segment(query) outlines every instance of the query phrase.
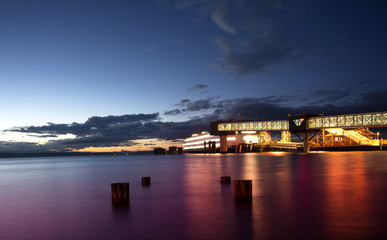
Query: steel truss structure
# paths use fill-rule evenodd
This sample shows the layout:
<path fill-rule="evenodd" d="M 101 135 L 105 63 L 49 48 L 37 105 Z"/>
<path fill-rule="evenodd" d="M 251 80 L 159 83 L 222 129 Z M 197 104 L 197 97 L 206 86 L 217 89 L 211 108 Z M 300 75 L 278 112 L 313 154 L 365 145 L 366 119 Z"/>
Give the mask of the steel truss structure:
<path fill-rule="evenodd" d="M 315 129 L 338 128 L 348 128 L 371 127 L 387 127 L 387 112 L 377 112 L 373 113 L 349 114 L 344 115 L 330 116 L 326 116 L 312 117 L 308 119 L 307 129 Z M 218 131 L 222 132 L 223 131 L 289 131 L 289 120 L 279 120 L 277 121 L 262 121 L 240 122 L 224 122 L 218 124 Z"/>
<path fill-rule="evenodd" d="M 351 114 L 342 115 L 334 116 L 329 116 L 313 117 L 308 120 L 308 129 L 313 129 L 336 128 L 347 128 L 370 127 L 387 127 L 387 112 L 377 112 L 375 113 Z"/>
<path fill-rule="evenodd" d="M 219 123 L 218 126 L 218 131 L 274 131 L 287 131 L 289 128 L 289 122 L 286 120 L 282 120 L 278 121 L 266 121 L 244 122 L 237 122 Z"/>

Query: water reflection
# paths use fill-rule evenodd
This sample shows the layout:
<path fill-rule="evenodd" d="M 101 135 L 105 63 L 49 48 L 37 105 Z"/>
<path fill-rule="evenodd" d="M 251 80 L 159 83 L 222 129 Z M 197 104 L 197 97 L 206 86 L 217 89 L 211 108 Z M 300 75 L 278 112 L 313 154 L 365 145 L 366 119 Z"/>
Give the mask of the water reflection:
<path fill-rule="evenodd" d="M 235 231 L 233 229 L 232 218 L 233 214 L 231 206 L 232 202 L 232 196 L 229 187 L 225 186 L 220 187 L 220 176 L 227 175 L 228 171 L 223 169 L 224 166 L 219 158 L 212 159 L 213 156 L 203 156 L 203 159 L 195 159 L 195 161 L 187 161 L 184 165 L 184 180 L 185 184 L 184 191 L 184 212 L 187 219 L 186 225 L 185 238 L 190 239 L 236 239 Z"/>
<path fill-rule="evenodd" d="M 271 153 L 195 155 L 153 157 L 153 156 L 130 157 L 113 160 L 99 158 L 94 163 L 92 158 L 72 160 L 67 164 L 64 158 L 59 163 L 66 168 L 56 167 L 56 160 L 37 161 L 36 165 L 17 162 L 13 165 L 10 160 L 6 160 L 4 166 L 0 166 L 0 216 L 0 239 L 186 239 L 387 239 L 387 191 L 383 191 L 387 183 L 387 156 L 386 152 L 378 153 L 356 152 L 358 153 L 283 154 Z M 232 180 L 253 180 L 253 198 L 248 204 L 234 201 L 233 184 L 220 184 L 220 176 L 231 176 Z M 117 180 L 131 181 L 129 206 L 113 206 L 108 185 Z M 152 178 L 152 187 L 143 188 L 139 179 L 149 174 Z"/>
<path fill-rule="evenodd" d="M 234 199 L 234 205 L 235 213 L 234 211 L 235 216 L 236 236 L 240 239 L 257 239 L 258 237 L 259 232 L 253 230 L 258 230 L 253 226 L 255 225 L 259 225 L 253 220 L 255 220 L 253 216 L 254 215 L 253 210 L 253 202 L 249 199 Z"/>
<path fill-rule="evenodd" d="M 372 201 L 370 198 L 367 177 L 365 173 L 365 159 L 363 153 L 351 154 L 344 154 L 338 153 L 336 157 L 346 161 L 326 161 L 325 178 L 325 191 L 326 195 L 325 202 L 326 206 L 325 211 L 325 218 L 329 227 L 326 231 L 331 238 L 349 238 L 352 236 L 362 237 L 372 226 L 368 220 L 373 218 L 369 208 Z"/>

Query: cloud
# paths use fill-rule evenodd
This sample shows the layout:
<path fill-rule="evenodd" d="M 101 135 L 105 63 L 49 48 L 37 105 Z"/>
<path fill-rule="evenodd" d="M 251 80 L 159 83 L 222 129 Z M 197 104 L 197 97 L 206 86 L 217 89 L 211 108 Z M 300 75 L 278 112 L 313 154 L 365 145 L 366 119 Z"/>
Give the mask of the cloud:
<path fill-rule="evenodd" d="M 320 90 L 312 92 L 309 96 L 311 99 L 315 99 L 315 101 L 311 103 L 314 104 L 318 104 L 322 102 L 327 103 L 340 103 L 347 102 L 351 100 L 352 94 L 350 90 L 346 89 L 340 89 L 338 90 Z"/>
<path fill-rule="evenodd" d="M 213 43 L 220 51 L 222 55 L 219 59 L 220 63 L 213 64 L 219 70 L 228 73 L 233 76 L 241 76 L 253 73 L 261 72 L 265 72 L 268 67 L 294 61 L 299 59 L 305 55 L 308 52 L 295 44 L 290 44 L 288 39 L 285 34 L 286 30 L 282 29 L 273 23 L 266 23 L 266 30 L 260 33 L 256 32 L 249 39 L 245 39 L 234 37 L 225 36 L 223 35 L 216 37 Z"/>
<path fill-rule="evenodd" d="M 186 99 L 181 100 L 178 104 L 175 104 L 175 106 L 180 107 L 169 111 L 167 111 L 163 114 L 168 115 L 176 115 L 189 112 L 196 112 L 204 110 L 206 110 L 214 108 L 214 99 L 216 99 L 216 97 L 209 97 L 211 98 L 197 100 L 193 101 Z"/>
<path fill-rule="evenodd" d="M 180 107 L 180 109 L 178 108 L 169 111 L 165 111 L 164 114 L 167 115 L 172 116 L 190 112 L 196 112 L 210 109 L 214 107 L 212 102 L 214 98 L 209 98 L 205 99 L 193 101 L 186 99 L 181 100 L 180 103 L 174 105 Z"/>
<path fill-rule="evenodd" d="M 167 115 L 173 115 L 171 116 L 176 115 L 177 115 L 181 114 L 181 110 L 177 109 L 176 109 L 169 111 L 165 111 L 164 114 Z"/>
<path fill-rule="evenodd" d="M 387 89 L 367 90 L 369 89 L 351 87 L 351 88 L 336 90 L 321 90 L 308 92 L 304 92 L 303 95 L 293 95 L 269 96 L 258 98 L 239 98 L 220 100 L 217 98 L 210 98 L 193 101 L 186 99 L 182 100 L 173 111 L 174 115 L 189 113 L 194 113 L 202 110 L 206 110 L 208 119 L 238 119 L 241 117 L 246 120 L 277 120 L 286 119 L 288 114 L 299 114 L 305 111 L 309 111 L 313 113 L 322 113 L 326 115 L 369 112 L 386 111 L 385 103 L 384 99 L 387 94 Z"/>
<path fill-rule="evenodd" d="M 188 99 L 184 99 L 180 101 L 180 103 L 174 105 L 179 106 L 184 106 L 190 102 L 190 100 Z"/>
<path fill-rule="evenodd" d="M 91 117 L 84 123 L 59 124 L 49 123 L 43 126 L 34 126 L 15 128 L 7 131 L 12 132 L 30 133 L 49 135 L 58 135 L 71 134 L 76 136 L 76 139 L 54 140 L 49 141 L 47 145 L 57 145 L 56 149 L 60 146 L 61 150 L 69 148 L 98 147 L 105 146 L 120 145 L 123 143 L 130 145 L 130 141 L 137 139 L 143 134 L 146 136 L 151 134 L 148 132 L 144 131 L 144 126 L 149 122 L 158 120 L 160 114 L 156 113 L 151 114 L 138 114 L 115 116 L 98 117 L 98 116 Z"/>
<path fill-rule="evenodd" d="M 235 28 L 231 26 L 228 20 L 229 11 L 231 8 L 229 5 L 230 1 L 223 0 L 225 1 L 219 1 L 219 6 L 215 9 L 211 16 L 212 21 L 219 27 L 225 31 L 232 34 L 236 34 L 237 32 Z"/>
<path fill-rule="evenodd" d="M 45 150 L 66 151 L 73 149 L 80 149 L 90 147 L 102 147 L 125 146 L 131 146 L 136 144 L 135 140 L 144 139 L 150 139 L 155 138 L 169 140 L 174 140 L 184 138 L 192 134 L 192 129 L 204 129 L 208 130 L 208 122 L 201 119 L 195 119 L 183 122 L 161 122 L 157 112 L 152 114 L 136 114 L 116 116 L 97 117 L 99 116 L 90 117 L 86 122 L 82 123 L 61 124 L 49 123 L 43 126 L 37 126 L 21 127 L 8 130 L 10 132 L 18 132 L 30 134 L 58 135 L 67 134 L 74 134 L 76 137 L 72 139 L 52 140 L 40 145 L 32 143 L 1 143 L 0 150 L 3 149 L 19 150 L 23 147 L 30 150 L 33 149 L 41 151 Z"/>
<path fill-rule="evenodd" d="M 208 85 L 204 84 L 196 84 L 196 85 L 190 88 L 187 88 L 186 91 L 190 93 L 203 93 L 207 92 Z"/>
<path fill-rule="evenodd" d="M 24 127 L 8 130 L 8 131 L 28 133 L 51 134 L 73 134 L 79 136 L 86 136 L 95 134 L 99 133 L 113 129 L 119 129 L 125 127 L 132 128 L 144 122 L 152 121 L 158 119 L 159 115 L 157 112 L 152 114 L 137 114 L 116 116 L 96 117 L 98 116 L 91 117 L 83 124 L 78 123 L 64 124 L 55 124 L 50 122 L 46 125 L 42 126 L 36 126 Z"/>
<path fill-rule="evenodd" d="M 269 67 L 285 64 L 293 64 L 310 52 L 300 43 L 295 42 L 291 37 L 289 33 L 292 29 L 289 23 L 292 18 L 302 16 L 311 4 L 309 0 L 291 1 L 274 0 L 270 1 L 239 1 L 221 0 L 215 1 L 189 0 L 176 5 L 178 10 L 189 9 L 196 9 L 198 19 L 204 19 L 210 17 L 217 27 L 224 32 L 213 37 L 213 45 L 217 47 L 221 54 L 218 58 L 218 62 L 211 64 L 215 69 L 226 73 L 234 77 L 238 77 L 250 74 L 266 72 Z"/>
<path fill-rule="evenodd" d="M 358 98 L 356 98 L 351 101 L 335 101 L 328 104 L 321 104 L 311 103 L 307 101 L 299 101 L 297 105 L 293 104 L 284 104 L 289 101 L 293 103 L 297 100 L 295 96 L 287 97 L 286 96 L 275 98 L 276 97 L 262 98 L 244 98 L 227 100 L 222 102 L 223 107 L 215 109 L 218 116 L 221 116 L 225 119 L 241 116 L 245 119 L 250 120 L 277 120 L 286 119 L 288 114 L 299 114 L 305 111 L 308 111 L 312 113 L 322 113 L 325 115 L 332 115 L 373 112 L 386 111 L 386 107 L 383 99 L 384 99 L 387 94 L 387 89 L 379 89 L 381 90 L 376 90 L 360 93 Z M 320 91 L 320 99 L 329 99 L 340 94 L 335 91 Z M 340 92 L 345 97 L 349 97 L 351 90 L 347 90 L 347 92 Z M 313 97 L 311 100 L 314 101 Z"/>

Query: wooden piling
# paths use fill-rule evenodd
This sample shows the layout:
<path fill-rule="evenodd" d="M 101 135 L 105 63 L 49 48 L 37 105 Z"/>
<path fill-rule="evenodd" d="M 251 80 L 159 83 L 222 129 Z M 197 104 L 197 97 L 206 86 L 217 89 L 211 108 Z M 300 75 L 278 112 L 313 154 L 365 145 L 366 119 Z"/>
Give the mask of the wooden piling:
<path fill-rule="evenodd" d="M 151 178 L 149 177 L 142 177 L 142 185 L 145 186 L 149 186 L 151 183 Z"/>
<path fill-rule="evenodd" d="M 222 183 L 230 183 L 231 181 L 231 177 L 229 176 L 221 176 L 220 181 Z"/>
<path fill-rule="evenodd" d="M 165 155 L 165 149 L 160 147 L 156 147 L 158 148 L 154 148 L 154 154 L 157 155 Z"/>
<path fill-rule="evenodd" d="M 118 201 L 125 202 L 129 202 L 129 183 L 127 182 L 125 183 L 111 183 L 111 191 L 112 201 Z"/>
<path fill-rule="evenodd" d="M 245 198 L 247 199 L 252 198 L 252 180 L 235 180 L 234 183 L 234 197 L 237 198 Z"/>

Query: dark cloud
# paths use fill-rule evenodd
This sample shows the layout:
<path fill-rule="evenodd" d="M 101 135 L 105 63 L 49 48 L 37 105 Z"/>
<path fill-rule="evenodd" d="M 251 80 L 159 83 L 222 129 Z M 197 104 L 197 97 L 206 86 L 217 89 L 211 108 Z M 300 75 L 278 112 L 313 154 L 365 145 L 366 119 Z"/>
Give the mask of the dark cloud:
<path fill-rule="evenodd" d="M 166 111 L 165 110 L 164 115 L 169 115 L 174 116 L 172 115 L 177 115 L 181 114 L 181 110 L 177 109 L 175 109 L 170 111 Z"/>
<path fill-rule="evenodd" d="M 189 0 L 182 3 L 178 4 L 178 9 L 196 9 L 200 19 L 210 18 L 217 27 L 224 31 L 223 34 L 219 34 L 213 38 L 213 44 L 218 48 L 222 55 L 218 58 L 219 62 L 212 64 L 216 69 L 227 73 L 233 76 L 241 76 L 254 73 L 268 71 L 269 67 L 281 64 L 292 63 L 305 56 L 308 52 L 306 47 L 290 38 L 291 27 L 289 24 L 289 20 L 295 17 L 300 17 L 306 12 L 312 1 L 307 0 L 291 1 L 272 0 L 268 1 L 239 1 L 223 0 L 213 1 Z"/>
<path fill-rule="evenodd" d="M 253 73 L 266 71 L 267 67 L 298 59 L 303 56 L 306 52 L 296 45 L 289 45 L 285 36 L 280 36 L 284 33 L 276 33 L 282 31 L 275 29 L 271 29 L 273 32 L 258 36 L 248 41 L 242 41 L 233 37 L 224 36 L 220 36 L 215 39 L 214 43 L 223 54 L 219 59 L 222 63 L 213 65 L 219 70 L 229 73 L 234 76 L 240 76 Z M 244 42 L 241 46 L 240 42 Z"/>
<path fill-rule="evenodd" d="M 182 99 L 179 103 L 175 104 L 173 105 L 175 106 L 179 106 L 177 107 L 181 106 L 179 107 L 186 106 L 186 104 L 187 104 L 191 101 L 188 99 Z"/>
<path fill-rule="evenodd" d="M 202 84 L 196 84 L 196 85 L 190 88 L 185 89 L 188 91 L 186 92 L 193 93 L 205 93 L 207 88 L 208 88 L 208 85 Z"/>
<path fill-rule="evenodd" d="M 183 122 L 163 122 L 159 121 L 159 113 L 151 114 L 137 114 L 117 116 L 97 117 L 92 117 L 83 123 L 59 124 L 49 123 L 43 126 L 34 126 L 15 128 L 7 131 L 14 132 L 19 132 L 31 134 L 55 135 L 72 134 L 76 137 L 72 139 L 56 140 L 51 140 L 45 144 L 40 145 L 27 143 L 14 144 L 6 143 L 8 144 L 1 143 L 0 149 L 10 149 L 19 150 L 16 146 L 27 149 L 43 150 L 68 151 L 72 149 L 80 149 L 90 147 L 131 146 L 135 144 L 133 140 L 157 138 L 168 140 L 174 140 L 184 138 L 192 134 L 192 129 L 203 129 L 208 130 L 209 126 L 208 122 L 202 119 L 196 119 Z"/>
<path fill-rule="evenodd" d="M 27 136 L 42 138 L 55 138 L 59 136 L 55 134 L 40 135 L 42 134 L 35 135 L 31 135 L 33 134 Z"/>
<path fill-rule="evenodd" d="M 146 137 L 151 135 L 149 131 L 153 130 L 145 127 L 148 122 L 158 120 L 159 114 L 157 113 L 152 114 L 137 114 L 117 116 L 98 117 L 96 116 L 90 118 L 84 123 L 59 124 L 49 123 L 43 126 L 33 126 L 17 128 L 9 130 L 11 132 L 18 132 L 39 134 L 46 135 L 59 135 L 72 134 L 77 137 L 73 139 L 59 140 L 51 140 L 46 145 L 59 150 L 73 148 L 78 149 L 86 147 L 94 147 L 117 146 L 124 144 L 128 146 L 131 145 L 131 141 L 142 137 Z"/>
<path fill-rule="evenodd" d="M 382 109 L 387 110 L 386 100 L 385 100 L 387 96 L 387 89 L 378 89 L 380 90 L 375 90 L 364 93 L 363 93 L 361 101 L 358 105 L 363 105 L 363 106 L 368 108 L 367 112 L 368 111 L 381 111 Z"/>
<path fill-rule="evenodd" d="M 366 80 L 360 81 L 356 84 L 359 86 L 364 87 L 372 85 L 377 84 L 379 81 L 375 79 L 368 79 Z"/>
<path fill-rule="evenodd" d="M 163 114 L 168 115 L 177 115 L 182 113 L 191 112 L 195 112 L 203 110 L 207 110 L 213 108 L 215 103 L 213 102 L 216 97 L 212 97 L 210 98 L 193 101 L 186 99 L 181 100 L 178 104 L 174 105 L 181 108 L 179 109 L 175 109 L 168 111 L 167 111 Z"/>
<path fill-rule="evenodd" d="M 294 101 L 294 97 L 289 98 L 283 97 L 279 97 L 278 102 L 272 101 L 276 98 L 246 98 L 229 100 L 222 103 L 223 108 L 216 109 L 216 114 L 226 119 L 229 118 L 237 118 L 241 115 L 244 119 L 251 120 L 277 120 L 286 119 L 288 114 L 299 114 L 305 111 L 308 111 L 312 113 L 320 113 L 327 115 L 347 114 L 356 113 L 370 112 L 387 111 L 384 100 L 387 95 L 387 89 L 382 89 L 361 93 L 360 97 L 350 102 L 345 103 L 337 101 L 333 101 L 329 104 L 309 104 L 308 102 L 304 102 L 304 104 L 292 105 L 285 105 L 284 103 L 288 100 Z M 319 91 L 321 99 L 328 99 L 336 97 L 340 97 L 340 94 L 347 98 L 350 94 L 348 89 L 348 92 L 324 91 Z"/>
<path fill-rule="evenodd" d="M 318 104 L 323 102 L 325 103 L 348 102 L 352 96 L 352 92 L 347 89 L 342 89 L 338 90 L 321 90 L 315 91 L 310 94 L 310 99 L 316 99 L 316 101 L 311 103 L 314 104 Z"/>
<path fill-rule="evenodd" d="M 195 111 L 206 110 L 212 107 L 211 102 L 212 98 L 208 98 L 210 99 L 200 100 L 198 100 L 193 102 L 189 102 L 186 106 L 186 111 Z"/>
<path fill-rule="evenodd" d="M 356 113 L 380 111 L 386 111 L 385 98 L 387 95 L 387 89 L 369 90 L 349 88 L 338 90 L 324 90 L 314 91 L 309 93 L 305 92 L 304 95 L 278 96 L 270 96 L 259 98 L 242 98 L 222 100 L 217 100 L 214 98 L 199 100 L 193 102 L 185 100 L 183 104 L 179 104 L 179 108 L 174 110 L 176 114 L 179 110 L 182 113 L 193 113 L 199 110 L 205 110 L 212 113 L 206 116 L 210 119 L 237 119 L 242 118 L 246 120 L 277 120 L 286 119 L 288 114 L 299 114 L 305 111 L 316 113 L 321 113 L 326 115 L 337 114 Z"/>
<path fill-rule="evenodd" d="M 113 129 L 119 129 L 128 127 L 130 128 L 134 128 L 142 123 L 158 119 L 159 115 L 157 112 L 152 114 L 138 114 L 115 116 L 97 117 L 97 116 L 89 118 L 86 122 L 82 124 L 78 123 L 64 124 L 59 124 L 49 123 L 43 126 L 36 126 L 24 127 L 8 130 L 9 131 L 29 133 L 50 134 L 73 134 L 79 136 L 85 136 L 112 130 Z"/>

